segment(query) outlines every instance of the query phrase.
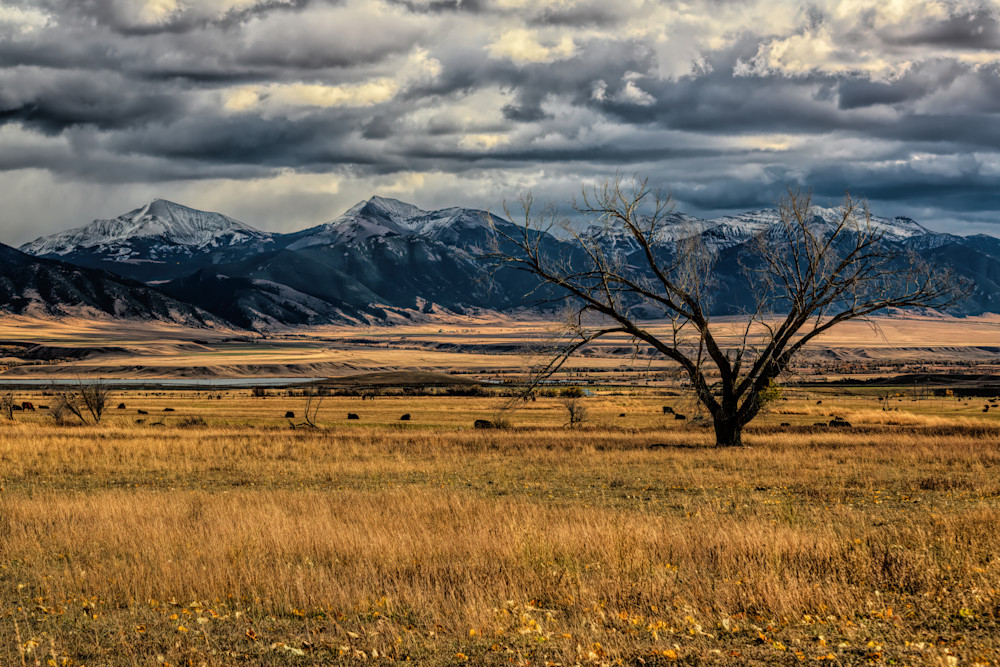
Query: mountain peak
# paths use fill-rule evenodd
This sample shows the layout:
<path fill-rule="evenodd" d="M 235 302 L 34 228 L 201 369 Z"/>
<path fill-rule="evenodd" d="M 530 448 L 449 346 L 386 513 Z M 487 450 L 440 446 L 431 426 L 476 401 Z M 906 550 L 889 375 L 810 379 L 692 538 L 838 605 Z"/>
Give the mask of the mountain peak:
<path fill-rule="evenodd" d="M 414 205 L 395 199 L 375 195 L 364 202 L 359 203 L 360 208 L 357 212 L 383 217 L 397 223 L 426 213 L 425 211 Z"/>
<path fill-rule="evenodd" d="M 269 239 L 271 235 L 222 214 L 198 210 L 156 197 L 150 203 L 113 219 L 98 219 L 87 225 L 62 233 L 40 238 L 23 246 L 22 251 L 35 255 L 66 255 L 82 249 L 99 249 L 119 259 L 128 259 L 133 256 L 136 243 L 153 244 L 169 252 L 194 248 L 208 248 L 232 245 L 248 241 Z"/>

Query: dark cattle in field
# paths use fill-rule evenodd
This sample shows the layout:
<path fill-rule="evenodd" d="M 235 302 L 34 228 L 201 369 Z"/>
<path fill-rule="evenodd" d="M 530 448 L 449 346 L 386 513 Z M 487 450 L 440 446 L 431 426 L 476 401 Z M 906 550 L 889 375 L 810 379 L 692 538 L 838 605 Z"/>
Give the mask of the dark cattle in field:
<path fill-rule="evenodd" d="M 21 403 L 21 407 L 23 411 L 35 411 L 35 406 L 30 402 L 26 402 L 26 401 Z"/>
<path fill-rule="evenodd" d="M 360 418 L 357 414 L 353 413 L 348 413 L 347 418 L 349 420 L 359 420 Z"/>
<path fill-rule="evenodd" d="M 830 421 L 828 425 L 834 427 L 838 427 L 847 428 L 852 426 L 849 422 L 840 417 L 836 417 Z"/>
<path fill-rule="evenodd" d="M 662 409 L 662 413 L 665 414 L 673 414 L 674 412 L 673 408 L 669 406 L 663 406 Z"/>
<path fill-rule="evenodd" d="M 137 409 L 137 414 L 143 415 L 147 415 L 148 413 L 147 411 L 139 409 L 138 411 Z"/>
<path fill-rule="evenodd" d="M 175 411 L 174 408 L 166 407 L 162 410 L 165 412 L 173 412 Z"/>
<path fill-rule="evenodd" d="M 294 419 L 296 414 L 292 411 L 287 411 L 285 414 L 285 418 L 288 419 Z"/>
<path fill-rule="evenodd" d="M 408 413 L 404 414 L 400 417 L 401 422 L 402 421 L 407 421 L 411 420 L 411 415 Z"/>
<path fill-rule="evenodd" d="M 11 406 L 11 410 L 16 411 L 23 411 L 23 409 L 21 405 L 20 405 L 15 404 Z"/>
<path fill-rule="evenodd" d="M 819 400 L 815 403 L 818 405 L 822 404 L 822 400 Z"/>
<path fill-rule="evenodd" d="M 620 412 L 619 417 L 625 417 L 626 415 L 626 413 L 621 413 Z"/>
<path fill-rule="evenodd" d="M 477 419 L 474 423 L 474 429 L 490 429 L 494 428 L 494 423 L 488 420 Z"/>
<path fill-rule="evenodd" d="M 119 403 L 117 407 L 117 409 L 122 410 L 126 409 L 126 404 L 124 403 Z"/>
<path fill-rule="evenodd" d="M 787 427 L 791 426 L 791 424 L 787 422 L 783 422 L 779 425 L 782 427 Z"/>
<path fill-rule="evenodd" d="M 674 416 L 675 420 L 683 420 L 687 419 L 686 415 L 678 413 L 675 413 Z"/>

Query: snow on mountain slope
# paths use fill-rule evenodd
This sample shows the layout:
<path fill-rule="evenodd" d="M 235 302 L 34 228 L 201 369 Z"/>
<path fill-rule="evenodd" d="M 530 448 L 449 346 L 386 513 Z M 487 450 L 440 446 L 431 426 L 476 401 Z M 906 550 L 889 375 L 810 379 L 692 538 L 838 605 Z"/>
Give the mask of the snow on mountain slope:
<path fill-rule="evenodd" d="M 584 229 L 580 234 L 581 239 L 588 242 L 597 242 L 608 252 L 616 254 L 629 254 L 640 249 L 640 244 L 633 236 L 620 222 L 615 221 L 604 224 L 593 224 Z M 669 243 L 683 238 L 687 238 L 704 233 L 712 227 L 711 222 L 682 214 L 673 213 L 665 217 L 657 240 L 662 243 Z"/>
<path fill-rule="evenodd" d="M 779 212 L 775 209 L 763 209 L 711 219 L 701 219 L 681 214 L 671 214 L 665 218 L 659 241 L 668 243 L 700 234 L 707 247 L 717 250 L 733 247 L 746 242 L 758 234 L 778 230 L 781 223 Z M 931 235 L 930 231 L 907 217 L 886 218 L 872 215 L 868 223 L 859 214 L 858 223 L 863 226 L 869 224 L 873 230 L 883 233 L 886 240 L 901 241 Z M 619 224 L 591 225 L 582 234 L 583 238 L 599 241 L 608 251 L 629 253 L 639 249 L 639 243 Z M 838 208 L 812 207 L 813 223 L 832 227 L 842 219 L 842 211 Z"/>
<path fill-rule="evenodd" d="M 871 215 L 869 222 L 872 229 L 883 232 L 886 239 L 897 241 L 921 235 L 931 234 L 932 232 L 910 218 L 899 216 L 892 218 Z M 837 223 L 842 217 L 842 209 L 836 208 L 813 207 L 813 213 L 829 223 Z M 858 222 L 863 226 L 866 222 L 860 209 L 856 215 Z"/>
<path fill-rule="evenodd" d="M 406 235 L 412 231 L 406 225 L 407 220 L 427 213 L 417 207 L 395 199 L 374 196 L 368 200 L 360 202 L 332 221 L 294 234 L 295 239 L 287 246 L 291 251 L 321 245 L 332 245 L 364 241 L 371 237 L 395 235 Z"/>
<path fill-rule="evenodd" d="M 21 247 L 21 251 L 37 256 L 63 256 L 82 251 L 99 254 L 117 261 L 141 259 L 154 259 L 161 255 L 188 254 L 193 250 L 206 250 L 237 245 L 255 241 L 267 241 L 273 236 L 222 214 L 197 210 L 160 199 L 155 199 L 150 203 L 114 219 L 96 220 L 89 224 L 63 233 L 40 238 Z"/>
<path fill-rule="evenodd" d="M 432 211 L 427 211 L 410 204 L 394 199 L 375 196 L 354 206 L 337 218 L 325 224 L 294 234 L 294 240 L 287 246 L 291 251 L 321 245 L 333 245 L 366 241 L 371 238 L 396 235 L 405 236 L 419 236 L 449 245 L 464 246 L 464 236 L 478 234 L 489 228 L 491 222 L 503 224 L 501 220 L 482 210 L 454 207 Z"/>

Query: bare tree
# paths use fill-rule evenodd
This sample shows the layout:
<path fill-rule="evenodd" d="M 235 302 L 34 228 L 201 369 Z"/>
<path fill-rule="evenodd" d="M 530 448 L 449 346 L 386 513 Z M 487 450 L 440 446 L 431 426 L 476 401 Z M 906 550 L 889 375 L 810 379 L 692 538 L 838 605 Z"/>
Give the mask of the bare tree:
<path fill-rule="evenodd" d="M 110 393 L 110 389 L 99 379 L 95 381 L 85 382 L 79 382 L 79 396 L 80 400 L 93 419 L 95 424 L 100 424 Z"/>
<path fill-rule="evenodd" d="M 587 420 L 587 409 L 581 398 L 574 396 L 562 398 L 563 405 L 568 413 L 569 420 L 567 426 L 573 428 Z"/>
<path fill-rule="evenodd" d="M 324 397 L 314 393 L 308 393 L 306 396 L 306 402 L 303 415 L 305 421 L 297 425 L 289 418 L 289 423 L 293 430 L 298 426 L 306 427 L 316 429 L 320 428 L 317 422 L 319 411 Z"/>
<path fill-rule="evenodd" d="M 15 401 L 13 396 L 11 393 L 0 395 L 0 415 L 10 421 L 14 421 L 14 411 Z"/>
<path fill-rule="evenodd" d="M 712 418 L 717 446 L 741 446 L 743 428 L 759 414 L 778 377 L 787 370 L 793 357 L 818 336 L 844 321 L 862 319 L 888 308 L 939 306 L 954 302 L 957 293 L 949 276 L 922 265 L 915 256 L 893 249 L 865 206 L 846 195 L 834 221 L 817 221 L 809 195 L 791 189 L 779 205 L 777 223 L 760 231 L 748 244 L 741 277 L 756 305 L 734 321 L 712 321 L 712 299 L 717 287 L 717 251 L 703 244 L 701 230 L 687 228 L 683 218 L 672 214 L 672 200 L 644 180 L 616 178 L 585 192 L 575 210 L 604 224 L 605 235 L 585 232 L 558 217 L 550 206 L 539 211 L 530 194 L 522 198 L 523 219 L 518 220 L 506 206 L 507 217 L 517 228 L 494 226 L 495 242 L 486 256 L 497 267 L 515 268 L 535 275 L 546 289 L 555 288 L 572 310 L 559 345 L 553 347 L 547 359 L 535 369 L 528 390 L 557 371 L 571 355 L 600 337 L 620 335 L 678 364 L 688 377 L 697 400 Z M 556 254 L 547 250 L 546 241 L 554 231 L 573 240 L 572 251 Z M 613 233 L 630 248 L 626 254 L 604 241 Z"/>
<path fill-rule="evenodd" d="M 318 428 L 317 419 L 321 405 L 323 401 L 323 397 L 318 395 L 310 394 L 307 398 L 304 413 L 304 418 L 307 425 L 313 428 Z"/>
<path fill-rule="evenodd" d="M 50 413 L 57 424 L 63 425 L 68 423 L 70 416 L 76 417 L 80 422 L 85 424 L 86 420 L 83 411 L 79 397 L 75 392 L 65 392 L 58 396 Z"/>
<path fill-rule="evenodd" d="M 110 393 L 109 388 L 100 380 L 85 382 L 79 379 L 77 391 L 63 392 L 57 399 L 55 405 L 50 413 L 57 423 L 64 424 L 68 421 L 69 416 L 73 416 L 82 423 L 87 423 L 87 414 L 92 418 L 94 424 L 100 424 Z"/>

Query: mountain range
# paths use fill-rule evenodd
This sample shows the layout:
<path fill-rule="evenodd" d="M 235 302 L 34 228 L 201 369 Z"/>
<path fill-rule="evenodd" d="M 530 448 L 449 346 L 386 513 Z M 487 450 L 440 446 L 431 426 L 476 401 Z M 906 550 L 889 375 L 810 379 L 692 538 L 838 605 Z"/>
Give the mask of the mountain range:
<path fill-rule="evenodd" d="M 288 234 L 266 232 L 222 214 L 197 210 L 160 199 L 110 220 L 96 220 L 84 226 L 37 239 L 16 250 L 0 246 L 0 311 L 53 313 L 82 308 L 116 317 L 170 319 L 207 326 L 222 322 L 247 329 L 270 330 L 290 326 L 351 322 L 375 323 L 418 319 L 426 314 L 485 310 L 510 311 L 558 298 L 527 273 L 506 269 L 490 272 L 479 257 L 490 245 L 494 227 L 508 234 L 519 230 L 513 223 L 477 209 L 455 208 L 428 211 L 395 199 L 372 196 L 329 222 Z M 954 311 L 963 314 L 1000 312 L 1000 239 L 982 235 L 966 237 L 932 232 L 909 218 L 872 218 L 872 224 L 884 232 L 884 242 L 952 270 L 973 284 L 972 292 Z M 714 308 L 720 312 L 738 312 L 750 297 L 739 277 L 739 257 L 753 237 L 778 223 L 776 210 L 762 210 L 708 220 L 672 213 L 673 240 L 697 234 L 718 256 L 719 289 Z M 637 249 L 634 239 L 613 226 L 595 225 L 580 233 L 627 260 Z M 582 249 L 572 238 L 539 233 L 538 240 L 546 252 L 572 260 Z M 829 224 L 839 213 L 834 209 L 814 208 L 815 224 Z"/>

